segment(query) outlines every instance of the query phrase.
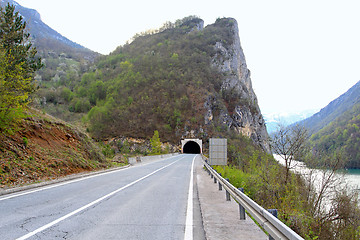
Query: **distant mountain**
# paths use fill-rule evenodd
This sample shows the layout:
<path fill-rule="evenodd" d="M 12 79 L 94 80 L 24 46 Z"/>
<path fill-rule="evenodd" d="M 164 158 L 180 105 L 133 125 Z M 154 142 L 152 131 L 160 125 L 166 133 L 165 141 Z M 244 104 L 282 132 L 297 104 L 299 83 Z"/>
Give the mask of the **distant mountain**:
<path fill-rule="evenodd" d="M 15 11 L 19 12 L 22 17 L 23 17 L 27 24 L 27 29 L 31 36 L 34 45 L 37 49 L 41 57 L 46 58 L 46 54 L 49 52 L 56 53 L 58 56 L 62 53 L 66 53 L 69 57 L 74 58 L 79 61 L 80 59 L 84 58 L 88 60 L 93 61 L 95 57 L 100 55 L 84 47 L 79 44 L 74 42 L 63 36 L 43 22 L 40 15 L 36 10 L 27 8 L 22 6 L 15 1 L 11 0 L 0 0 L 0 5 L 4 8 L 8 3 L 15 6 Z"/>
<path fill-rule="evenodd" d="M 310 129 L 311 133 L 316 133 L 324 127 L 347 111 L 351 109 L 358 103 L 360 103 L 360 81 L 359 81 L 345 93 L 336 99 L 331 102 L 317 113 L 310 117 L 304 120 L 296 123 L 301 124 Z"/>
<path fill-rule="evenodd" d="M 359 81 L 345 93 L 331 102 L 325 107 L 311 117 L 297 123 L 295 124 L 302 124 L 309 129 L 312 135 L 310 141 L 314 153 L 317 153 L 317 158 L 326 161 L 328 156 L 332 156 L 335 154 L 342 154 L 346 161 L 345 167 L 350 168 L 360 168 L 360 88 L 360 81 Z"/>
<path fill-rule="evenodd" d="M 282 124 L 286 126 L 305 119 L 311 116 L 318 111 L 316 110 L 305 110 L 300 112 L 294 113 L 278 113 L 268 114 L 264 114 L 263 113 L 269 135 L 270 134 L 277 130 L 278 124 Z"/>
<path fill-rule="evenodd" d="M 27 8 L 22 6 L 15 1 L 11 0 L 1 0 L 0 2 L 2 7 L 5 7 L 9 3 L 15 6 L 16 11 L 18 11 L 27 23 L 28 30 L 35 42 L 39 39 L 45 39 L 54 40 L 71 47 L 79 49 L 86 49 L 86 48 L 74 42 L 63 36 L 59 33 L 50 27 L 42 21 L 40 15 L 36 10 Z"/>

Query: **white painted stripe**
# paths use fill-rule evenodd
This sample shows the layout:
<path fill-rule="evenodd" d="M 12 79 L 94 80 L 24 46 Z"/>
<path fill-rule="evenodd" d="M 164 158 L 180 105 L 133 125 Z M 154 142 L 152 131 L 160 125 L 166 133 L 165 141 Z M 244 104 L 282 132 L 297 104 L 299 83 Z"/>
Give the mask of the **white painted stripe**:
<path fill-rule="evenodd" d="M 62 183 L 54 184 L 49 185 L 51 186 L 41 187 L 37 188 L 33 190 L 21 192 L 20 193 L 12 194 L 8 196 L 1 198 L 0 197 L 0 201 L 1 201 L 17 197 L 33 193 L 58 187 L 69 184 L 78 182 L 92 178 L 101 176 L 118 172 L 129 169 L 127 168 L 123 169 L 121 169 L 112 171 L 89 176 L 80 178 L 78 179 L 66 181 Z M 165 159 L 161 161 L 163 161 L 179 156 L 178 154 L 177 156 L 173 156 Z M 153 164 L 151 163 L 153 162 L 141 165 L 142 166 L 148 165 L 149 164 Z M 135 167 L 139 167 L 141 166 L 137 166 Z"/>
<path fill-rule="evenodd" d="M 192 161 L 191 171 L 190 175 L 190 179 L 188 195 L 187 211 L 186 216 L 185 231 L 184 240 L 193 240 L 193 175 L 194 165 L 194 161 L 197 156 L 195 156 Z"/>
<path fill-rule="evenodd" d="M 185 157 L 183 157 L 178 160 L 156 170 L 151 173 L 132 182 L 98 199 L 68 214 L 49 223 L 17 239 L 18 240 L 24 240 L 37 234 L 68 218 L 90 207 L 123 190 L 147 178 L 164 169 L 174 164 L 179 161 Z"/>

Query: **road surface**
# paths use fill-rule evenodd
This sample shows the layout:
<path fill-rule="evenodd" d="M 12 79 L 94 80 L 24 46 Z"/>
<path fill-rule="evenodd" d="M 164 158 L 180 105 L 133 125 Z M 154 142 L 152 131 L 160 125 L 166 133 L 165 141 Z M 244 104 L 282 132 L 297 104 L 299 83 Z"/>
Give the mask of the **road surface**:
<path fill-rule="evenodd" d="M 26 191 L 0 197 L 0 238 L 4 240 L 9 239 L 141 239 L 194 239 L 200 239 L 195 235 L 202 231 L 193 226 L 199 223 L 197 218 L 201 218 L 196 198 L 191 179 L 194 159 L 198 155 L 183 154 L 154 162 L 70 181 L 41 188 Z"/>

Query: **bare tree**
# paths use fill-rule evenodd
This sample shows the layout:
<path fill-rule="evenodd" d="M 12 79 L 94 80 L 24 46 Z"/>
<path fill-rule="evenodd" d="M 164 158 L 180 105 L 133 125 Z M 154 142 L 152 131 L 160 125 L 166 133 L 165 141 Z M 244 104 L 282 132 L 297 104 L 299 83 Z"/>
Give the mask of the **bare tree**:
<path fill-rule="evenodd" d="M 311 225 L 312 237 L 319 237 L 319 239 L 359 239 L 360 229 L 360 217 L 359 200 L 358 196 L 349 188 L 344 180 L 343 176 L 339 170 L 343 169 L 345 159 L 342 153 L 336 152 L 331 154 L 326 154 L 310 147 L 308 143 L 309 134 L 305 128 L 299 125 L 286 127 L 282 124 L 280 124 L 276 133 L 271 136 L 271 145 L 273 153 L 278 155 L 284 160 L 286 169 L 285 184 L 287 184 L 291 175 L 290 170 L 294 169 L 294 172 L 302 177 L 303 183 L 302 189 L 297 189 L 306 196 L 307 208 L 308 213 L 314 220 Z M 298 165 L 294 164 L 294 159 L 304 161 L 305 165 Z M 312 166 L 316 166 L 316 169 L 307 168 L 306 165 Z"/>
<path fill-rule="evenodd" d="M 305 153 L 306 146 L 309 136 L 308 132 L 306 128 L 300 125 L 295 125 L 290 127 L 286 127 L 285 125 L 280 123 L 277 130 L 271 138 L 271 146 L 273 153 L 278 155 L 284 160 L 285 164 L 286 174 L 285 179 L 285 183 L 287 182 L 289 175 L 290 169 L 294 167 L 292 163 L 294 159 L 301 160 L 301 159 Z"/>

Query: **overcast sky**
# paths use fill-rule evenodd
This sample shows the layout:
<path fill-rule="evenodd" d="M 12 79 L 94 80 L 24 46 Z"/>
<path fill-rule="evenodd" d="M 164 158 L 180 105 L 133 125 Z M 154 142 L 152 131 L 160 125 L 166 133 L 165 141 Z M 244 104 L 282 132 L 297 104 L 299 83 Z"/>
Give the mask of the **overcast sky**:
<path fill-rule="evenodd" d="M 173 21 L 191 15 L 197 15 L 205 21 L 205 25 L 214 23 L 217 17 L 233 17 L 238 21 L 240 38 L 247 62 L 248 67 L 251 72 L 253 87 L 258 98 L 262 113 L 273 113 L 296 112 L 309 109 L 319 109 L 323 107 L 353 86 L 360 78 L 360 33 L 359 29 L 360 21 L 360 0 L 221 0 L 183 0 L 179 1 L 161 0 L 103 0 L 99 1 L 89 0 L 16 0 L 23 6 L 35 9 L 40 13 L 43 21 L 51 27 L 66 37 L 92 50 L 102 53 L 107 54 L 139 32 L 160 27 L 165 21 Z"/>

